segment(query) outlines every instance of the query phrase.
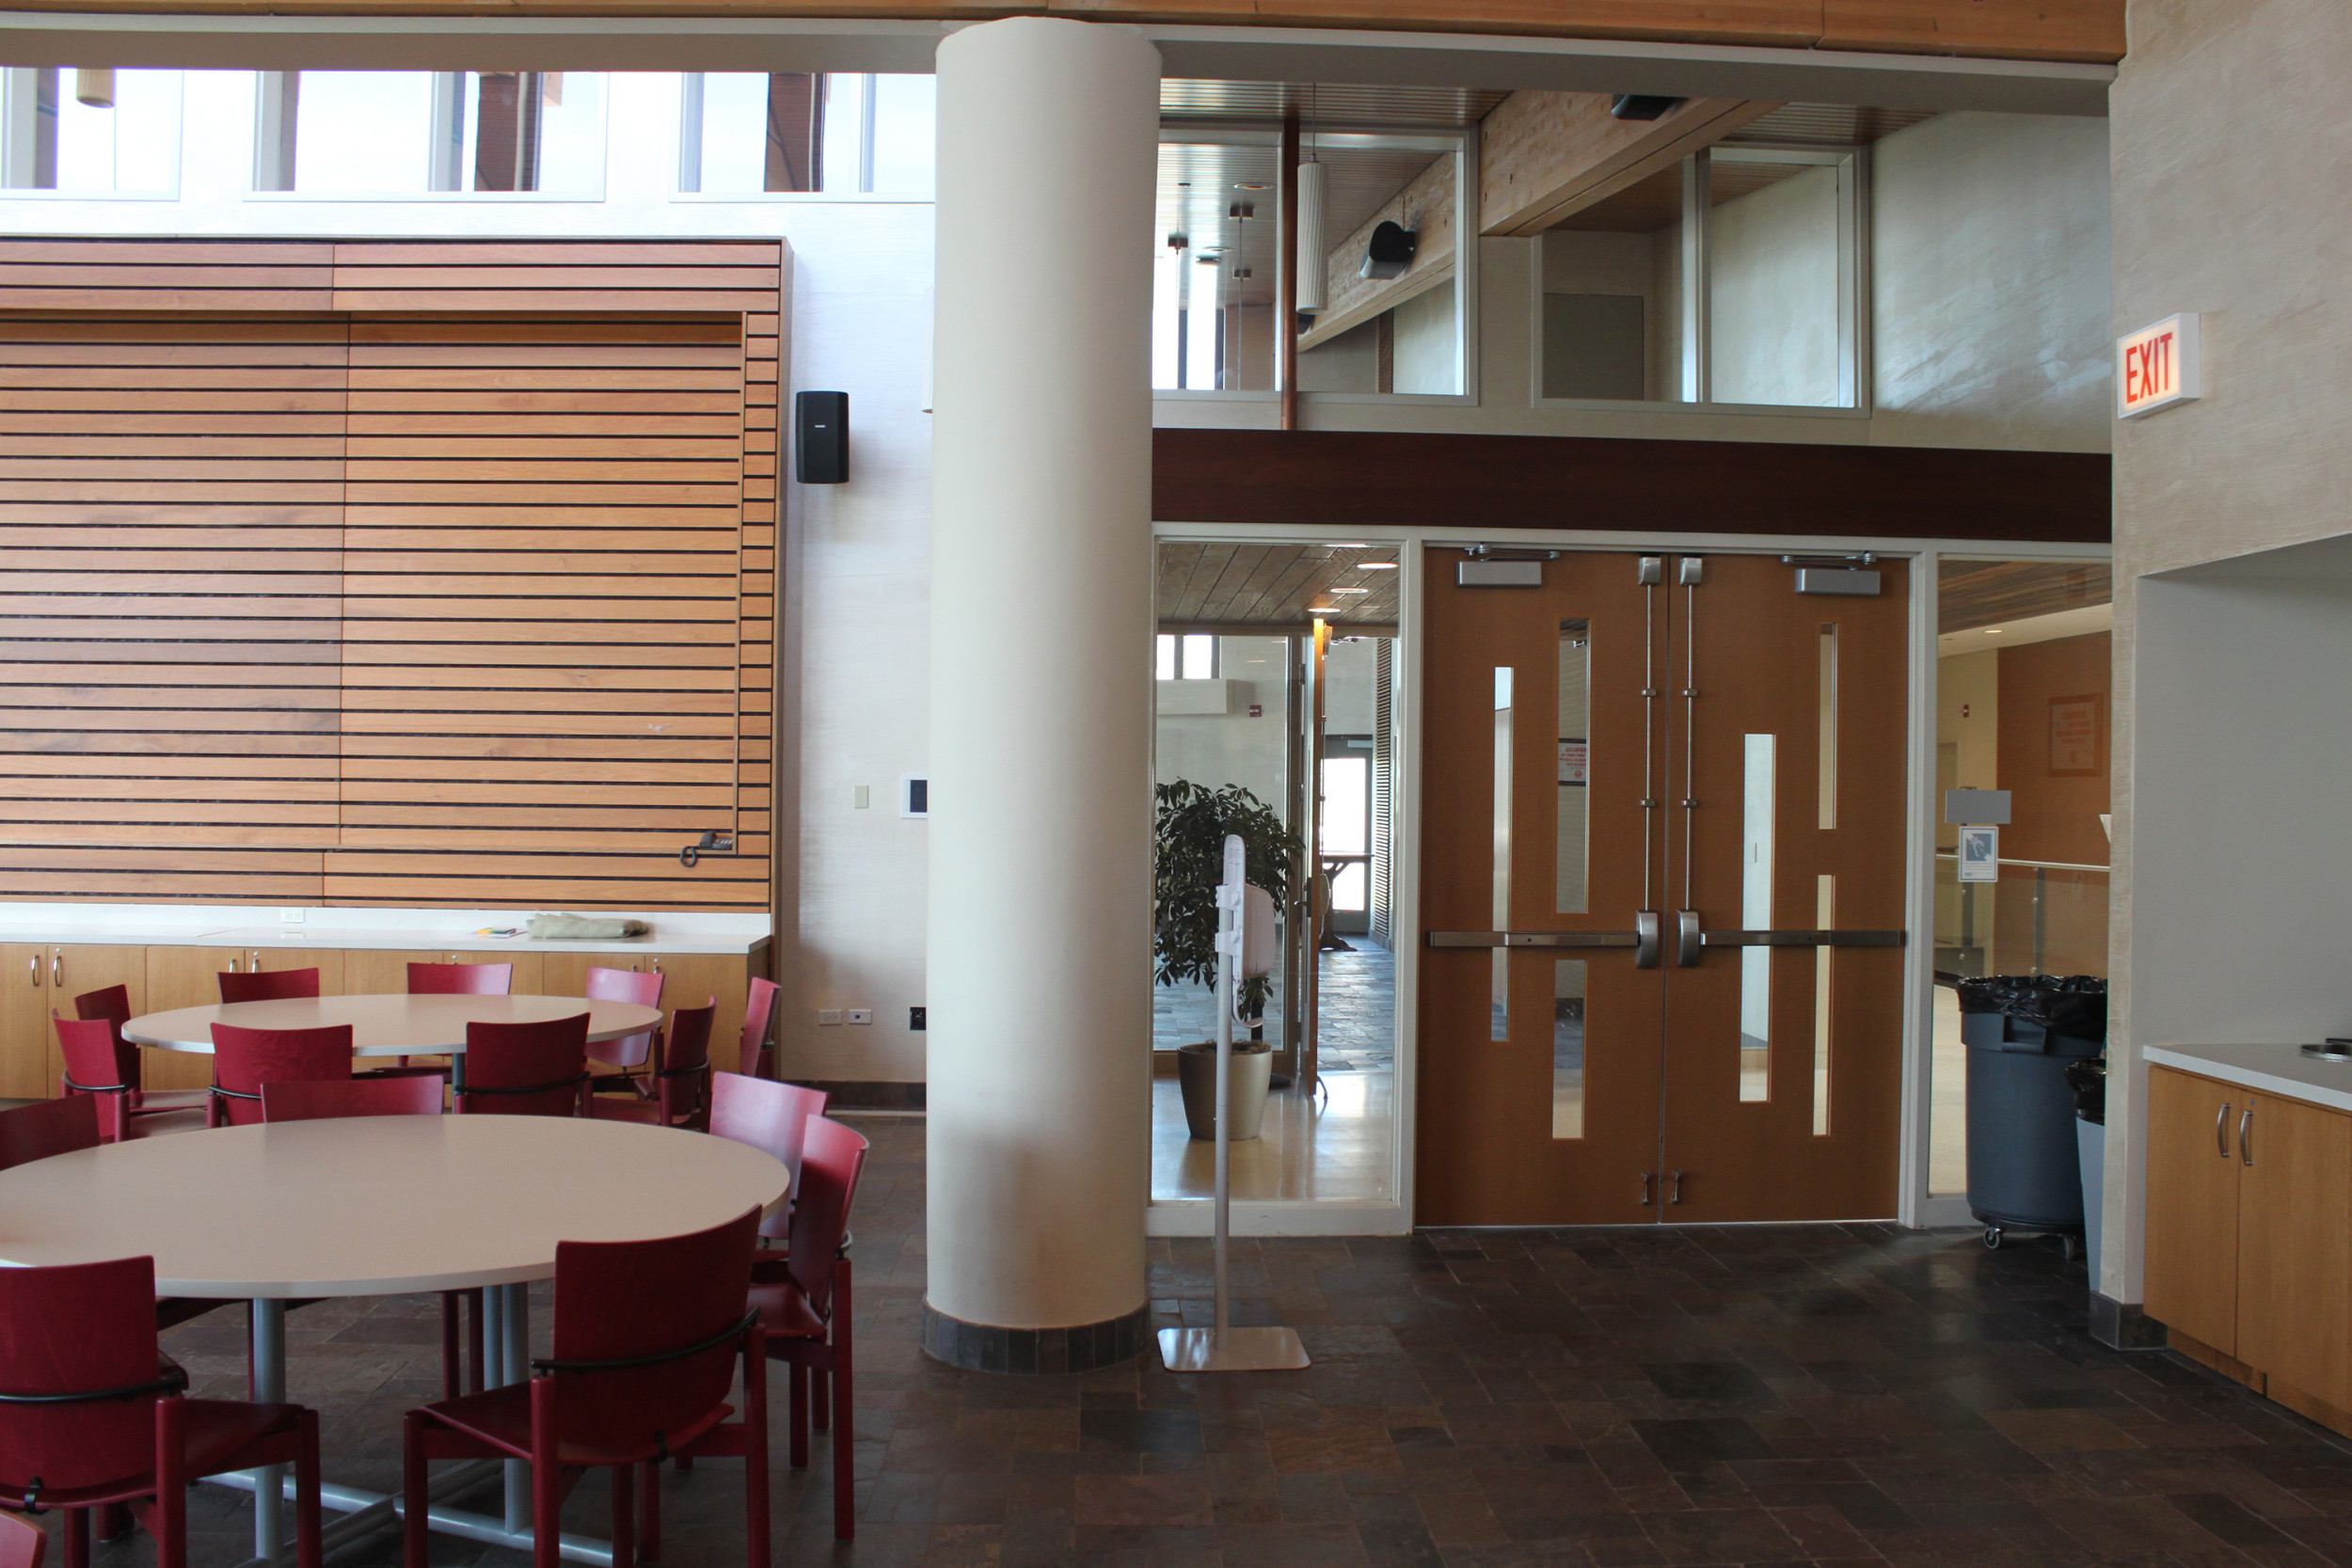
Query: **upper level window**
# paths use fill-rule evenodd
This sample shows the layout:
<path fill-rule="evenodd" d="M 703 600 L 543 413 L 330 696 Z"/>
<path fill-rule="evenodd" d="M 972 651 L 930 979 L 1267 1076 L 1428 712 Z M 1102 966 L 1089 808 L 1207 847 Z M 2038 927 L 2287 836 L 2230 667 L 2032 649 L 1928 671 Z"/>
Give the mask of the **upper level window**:
<path fill-rule="evenodd" d="M 863 193 L 929 197 L 933 189 L 935 141 L 934 79 L 930 75 L 788 73 L 691 73 L 681 77 L 680 191 L 731 196 L 762 193 Z"/>
<path fill-rule="evenodd" d="M 1542 398 L 1850 409 L 1857 404 L 1867 309 L 1856 283 L 1862 158 L 1851 149 L 1720 145 L 1586 207 L 1541 236 L 1540 394 Z"/>
<path fill-rule="evenodd" d="M 8 68 L 0 71 L 0 184 L 10 190 L 45 190 L 82 194 L 169 194 L 177 185 L 182 81 L 180 71 L 100 69 Z"/>
<path fill-rule="evenodd" d="M 586 72 L 259 71 L 254 189 L 344 195 L 400 195 L 437 192 L 596 194 L 602 186 L 605 128 L 604 78 Z"/>

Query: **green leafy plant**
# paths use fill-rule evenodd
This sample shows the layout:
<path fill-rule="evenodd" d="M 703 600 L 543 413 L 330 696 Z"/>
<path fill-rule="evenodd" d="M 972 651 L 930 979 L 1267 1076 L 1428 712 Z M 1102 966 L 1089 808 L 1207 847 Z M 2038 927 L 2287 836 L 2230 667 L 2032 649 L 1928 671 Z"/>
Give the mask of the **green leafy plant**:
<path fill-rule="evenodd" d="M 1272 809 L 1239 784 L 1212 789 L 1182 779 L 1156 786 L 1155 949 L 1157 984 L 1214 983 L 1216 974 L 1216 886 L 1222 875 L 1223 843 L 1230 832 L 1244 840 L 1246 880 L 1272 895 L 1279 910 L 1285 904 L 1293 867 L 1304 849 L 1299 839 Z M 1271 990 L 1271 977 L 1261 976 L 1241 981 L 1238 1009 L 1245 1018 L 1261 1014 Z"/>

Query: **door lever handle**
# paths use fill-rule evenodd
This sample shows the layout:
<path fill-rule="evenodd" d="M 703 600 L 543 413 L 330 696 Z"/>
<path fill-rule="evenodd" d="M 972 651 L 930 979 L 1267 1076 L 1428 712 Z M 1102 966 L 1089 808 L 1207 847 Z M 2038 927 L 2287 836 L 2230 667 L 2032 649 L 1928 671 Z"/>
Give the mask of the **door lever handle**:
<path fill-rule="evenodd" d="M 1699 912 L 1694 910 L 1686 909 L 1677 912 L 1677 961 L 1679 967 L 1691 968 L 1698 966 L 1704 940 Z"/>
<path fill-rule="evenodd" d="M 1655 969 L 1661 965 L 1661 916 L 1656 911 L 1638 911 L 1635 917 L 1636 945 L 1635 967 L 1643 969 Z"/>

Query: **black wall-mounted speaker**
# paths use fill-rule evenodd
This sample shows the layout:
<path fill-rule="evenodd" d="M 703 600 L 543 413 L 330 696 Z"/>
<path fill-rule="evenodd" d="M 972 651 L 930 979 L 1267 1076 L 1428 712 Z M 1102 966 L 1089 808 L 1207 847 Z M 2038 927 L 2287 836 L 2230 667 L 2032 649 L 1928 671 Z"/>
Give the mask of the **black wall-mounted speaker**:
<path fill-rule="evenodd" d="M 832 484 L 848 483 L 850 475 L 849 450 L 849 400 L 846 391 L 803 390 L 796 394 L 795 479 L 802 484 Z"/>

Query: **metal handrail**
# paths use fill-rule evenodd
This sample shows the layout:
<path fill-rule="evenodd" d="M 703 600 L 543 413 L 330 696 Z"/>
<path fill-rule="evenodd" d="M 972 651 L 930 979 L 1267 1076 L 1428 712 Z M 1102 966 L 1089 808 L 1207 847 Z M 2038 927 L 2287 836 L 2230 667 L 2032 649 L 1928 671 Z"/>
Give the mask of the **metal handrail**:
<path fill-rule="evenodd" d="M 2066 863 L 2002 858 L 1996 861 L 1997 866 L 2058 870 L 2108 872 L 2112 869 L 2110 865 L 2080 863 Z M 1935 854 L 1937 859 L 1958 861 L 1957 851 L 1937 850 Z"/>

